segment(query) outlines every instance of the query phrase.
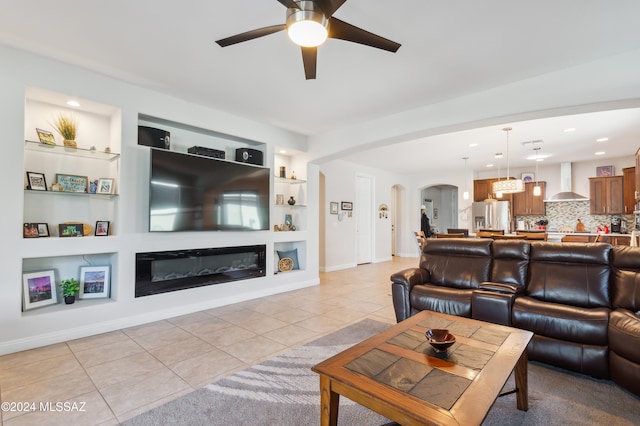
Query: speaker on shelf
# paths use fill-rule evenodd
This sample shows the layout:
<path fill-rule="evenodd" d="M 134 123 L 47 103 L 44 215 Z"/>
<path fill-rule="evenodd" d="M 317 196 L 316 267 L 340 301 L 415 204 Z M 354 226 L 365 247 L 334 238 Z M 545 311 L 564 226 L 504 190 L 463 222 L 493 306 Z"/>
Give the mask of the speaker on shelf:
<path fill-rule="evenodd" d="M 170 132 L 165 130 L 144 126 L 138 126 L 138 144 L 141 145 L 170 150 Z"/>
<path fill-rule="evenodd" d="M 247 148 L 237 148 L 236 151 L 236 161 L 240 162 L 263 166 L 263 152 L 255 149 Z"/>

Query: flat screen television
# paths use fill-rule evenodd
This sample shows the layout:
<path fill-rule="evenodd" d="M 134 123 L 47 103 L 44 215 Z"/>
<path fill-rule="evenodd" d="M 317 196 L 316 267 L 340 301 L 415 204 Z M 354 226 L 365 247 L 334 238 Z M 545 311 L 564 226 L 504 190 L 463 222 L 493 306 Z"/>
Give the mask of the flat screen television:
<path fill-rule="evenodd" d="M 269 229 L 269 201 L 270 169 L 266 168 L 212 158 L 157 149 L 151 149 L 149 216 L 149 232 L 196 231 L 256 231 Z"/>

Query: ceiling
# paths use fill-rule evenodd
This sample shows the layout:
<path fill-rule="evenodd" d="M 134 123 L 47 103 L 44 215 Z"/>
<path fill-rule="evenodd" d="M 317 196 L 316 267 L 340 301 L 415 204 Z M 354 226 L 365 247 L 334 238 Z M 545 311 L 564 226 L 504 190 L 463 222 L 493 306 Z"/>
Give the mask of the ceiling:
<path fill-rule="evenodd" d="M 67 62 L 184 99 L 306 135 L 317 135 L 335 129 L 458 97 L 640 48 L 639 0 L 592 0 L 517 2 L 506 0 L 469 0 L 447 1 L 423 0 L 348 0 L 335 14 L 336 18 L 403 44 L 396 54 L 332 38 L 318 49 L 317 80 L 305 80 L 300 50 L 281 32 L 222 49 L 215 40 L 260 27 L 284 23 L 286 10 L 277 0 L 214 1 L 184 0 L 177 2 L 150 0 L 83 1 L 79 0 L 34 0 L 22 2 L 0 0 L 0 42 Z M 607 152 L 602 158 L 632 155 L 640 141 L 640 110 L 628 110 L 505 124 L 511 126 L 510 158 L 514 167 L 533 151 L 530 145 L 521 146 L 522 141 L 543 140 L 542 151 L 552 161 L 585 161 L 597 151 Z M 464 163 L 462 157 L 469 156 L 469 168 L 481 170 L 497 152 L 506 152 L 506 139 L 501 125 L 412 141 L 368 151 L 345 159 L 400 173 L 424 171 L 426 158 L 437 167 Z M 609 142 L 595 143 L 600 137 L 609 137 Z M 468 146 L 472 141 L 480 144 L 473 150 Z M 578 129 L 573 133 L 562 132 L 569 127 Z"/>

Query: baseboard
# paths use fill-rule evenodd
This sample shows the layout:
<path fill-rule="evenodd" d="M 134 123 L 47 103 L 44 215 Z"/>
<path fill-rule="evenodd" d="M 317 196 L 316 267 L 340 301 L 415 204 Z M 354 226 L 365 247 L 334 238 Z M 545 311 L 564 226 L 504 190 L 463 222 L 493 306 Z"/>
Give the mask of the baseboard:
<path fill-rule="evenodd" d="M 153 312 L 86 325 L 30 337 L 2 342 L 0 346 L 0 355 L 8 354 L 41 347 L 127 328 L 184 315 L 254 299 L 313 286 L 319 284 L 319 277 L 305 281 L 287 284 L 272 288 L 265 289 L 230 297 L 206 301 Z"/>
<path fill-rule="evenodd" d="M 356 263 L 349 263 L 351 264 L 335 265 L 328 267 L 321 267 L 318 269 L 322 272 L 331 272 L 346 269 L 358 267 Z"/>

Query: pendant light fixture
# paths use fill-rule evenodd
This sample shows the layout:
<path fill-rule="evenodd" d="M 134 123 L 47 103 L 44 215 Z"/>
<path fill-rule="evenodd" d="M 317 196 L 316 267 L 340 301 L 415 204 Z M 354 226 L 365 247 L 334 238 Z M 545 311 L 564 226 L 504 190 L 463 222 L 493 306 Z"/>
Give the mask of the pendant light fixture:
<path fill-rule="evenodd" d="M 539 151 L 542 148 L 538 147 L 534 147 L 534 150 L 536 153 L 534 157 L 536 162 L 536 170 L 535 174 L 536 180 L 536 185 L 534 186 L 533 193 L 534 196 L 541 196 L 541 188 L 539 184 L 539 180 L 538 163 L 543 160 L 540 156 Z"/>
<path fill-rule="evenodd" d="M 469 193 L 467 187 L 467 161 L 469 157 L 463 157 L 464 161 L 465 161 L 464 178 L 464 187 L 463 198 L 464 200 L 468 200 L 469 198 Z"/>
<path fill-rule="evenodd" d="M 506 131 L 507 150 L 506 148 L 507 164 L 507 170 L 506 179 L 497 181 L 493 183 L 493 189 L 492 187 L 494 193 L 500 193 L 504 194 L 524 192 L 524 182 L 520 179 L 510 179 L 509 176 L 510 172 L 509 155 L 509 132 L 513 129 L 510 127 L 506 127 L 501 130 Z"/>

